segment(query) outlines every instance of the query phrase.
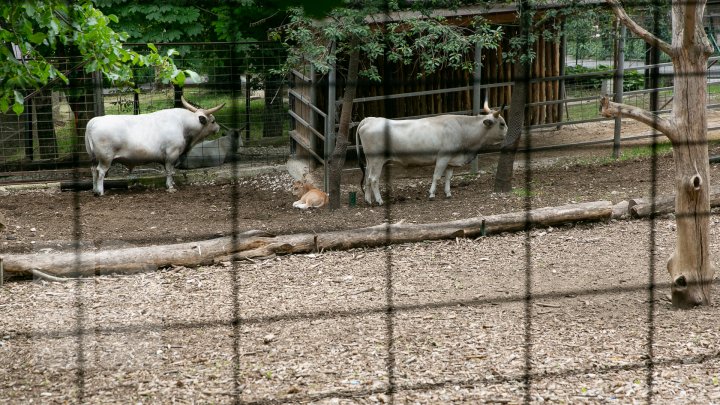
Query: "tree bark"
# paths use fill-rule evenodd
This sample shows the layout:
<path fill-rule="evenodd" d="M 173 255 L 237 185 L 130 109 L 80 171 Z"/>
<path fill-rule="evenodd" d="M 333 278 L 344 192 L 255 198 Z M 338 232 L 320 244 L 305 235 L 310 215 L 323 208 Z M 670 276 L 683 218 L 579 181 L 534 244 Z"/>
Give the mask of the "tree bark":
<path fill-rule="evenodd" d="M 231 260 L 265 257 L 276 254 L 306 253 L 327 250 L 337 250 L 439 239 L 448 239 L 460 237 L 475 237 L 504 232 L 520 231 L 530 227 L 559 225 L 576 221 L 607 221 L 612 217 L 613 205 L 609 200 L 556 207 L 548 207 L 535 210 L 464 219 L 442 223 L 422 224 L 384 224 L 363 228 L 313 234 L 302 234 L 273 236 L 261 231 L 250 231 L 240 234 L 234 241 L 231 236 L 203 241 L 160 246 L 151 246 L 102 251 L 25 254 L 4 256 L 4 270 L 9 275 L 45 275 L 65 277 L 98 275 L 112 273 L 130 273 L 155 270 L 160 267 L 175 266 L 191 267 Z"/>
<path fill-rule="evenodd" d="M 510 114 L 508 118 L 508 131 L 505 139 L 502 144 L 495 179 L 494 192 L 506 193 L 512 191 L 512 182 L 516 152 L 525 126 L 526 110 L 526 105 L 530 95 L 530 76 L 531 72 L 529 54 L 531 50 L 529 38 L 532 27 L 532 23 L 527 0 L 522 0 L 519 4 L 519 11 L 521 21 L 519 35 L 526 42 L 527 60 L 523 61 L 518 55 L 514 65 L 514 83 L 512 91 L 510 106 Z"/>
<path fill-rule="evenodd" d="M 329 195 L 329 208 L 333 210 L 341 207 L 341 200 L 340 189 L 342 172 L 345 162 L 349 140 L 349 133 L 353 107 L 357 87 L 359 67 L 359 51 L 353 42 L 348 62 L 348 70 L 344 92 L 338 131 L 333 152 L 326 163 L 329 171 L 329 190 L 325 190 Z"/>
<path fill-rule="evenodd" d="M 512 182 L 516 152 L 525 126 L 526 105 L 529 95 L 529 80 L 530 68 L 528 63 L 518 61 L 515 64 L 515 79 L 513 87 L 508 124 L 508 131 L 506 137 L 501 146 L 500 154 L 495 178 L 494 189 L 495 192 L 506 193 L 512 191 Z"/>

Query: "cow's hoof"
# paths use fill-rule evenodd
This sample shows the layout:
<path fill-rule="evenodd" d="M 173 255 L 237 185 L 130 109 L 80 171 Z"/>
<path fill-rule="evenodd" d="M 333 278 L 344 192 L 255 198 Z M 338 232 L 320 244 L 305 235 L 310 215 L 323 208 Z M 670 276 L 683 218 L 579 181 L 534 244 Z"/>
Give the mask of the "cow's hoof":
<path fill-rule="evenodd" d="M 446 199 L 450 199 L 453 197 L 450 195 L 446 195 L 445 197 Z"/>
<path fill-rule="evenodd" d="M 169 193 L 176 193 L 177 191 L 177 189 L 173 188 L 171 188 L 166 191 Z"/>
<path fill-rule="evenodd" d="M 435 196 L 433 195 L 432 195 L 427 198 L 431 201 L 435 200 Z"/>

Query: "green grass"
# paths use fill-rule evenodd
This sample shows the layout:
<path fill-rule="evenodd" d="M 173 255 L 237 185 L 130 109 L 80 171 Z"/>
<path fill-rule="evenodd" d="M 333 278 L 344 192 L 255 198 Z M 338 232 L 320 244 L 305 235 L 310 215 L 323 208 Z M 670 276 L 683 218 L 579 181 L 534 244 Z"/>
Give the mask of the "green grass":
<path fill-rule="evenodd" d="M 531 197 L 535 197 L 538 193 L 537 191 L 532 191 L 526 188 L 521 188 L 517 187 L 512 189 L 512 193 L 517 196 L 523 198 Z"/>
<path fill-rule="evenodd" d="M 620 156 L 616 159 L 611 156 L 606 156 L 592 157 L 588 158 L 584 157 L 574 159 L 570 159 L 571 162 L 578 165 L 588 166 L 593 165 L 605 165 L 613 163 L 637 159 L 643 159 L 652 157 L 654 154 L 658 156 L 664 156 L 672 153 L 672 145 L 668 142 L 661 142 L 656 144 L 654 153 L 651 145 L 641 146 L 626 147 L 621 150 Z M 563 162 L 558 162 L 558 165 L 562 166 L 567 164 L 567 161 Z"/>
<path fill-rule="evenodd" d="M 663 156 L 672 153 L 672 145 L 668 142 L 662 142 L 656 144 L 654 150 L 652 146 L 638 146 L 632 147 L 622 151 L 620 156 L 618 160 L 622 161 L 635 159 L 638 158 L 645 158 L 652 157 L 654 154 L 658 156 Z"/>

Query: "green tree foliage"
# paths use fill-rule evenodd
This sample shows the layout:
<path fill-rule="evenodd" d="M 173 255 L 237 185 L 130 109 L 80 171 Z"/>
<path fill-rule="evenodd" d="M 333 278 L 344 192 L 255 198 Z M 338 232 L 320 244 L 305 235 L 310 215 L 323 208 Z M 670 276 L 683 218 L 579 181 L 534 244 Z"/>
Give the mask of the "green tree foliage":
<path fill-rule="evenodd" d="M 194 41 L 209 41 L 216 40 L 212 34 L 212 22 L 216 19 L 216 15 L 201 7 L 198 2 L 182 0 L 170 0 L 162 2 L 138 2 L 123 0 L 93 0 L 94 5 L 106 14 L 116 15 L 117 19 L 112 26 L 117 30 L 125 32 L 127 36 L 127 41 L 140 43 L 155 42 Z"/>
<path fill-rule="evenodd" d="M 496 48 L 502 35 L 501 27 L 492 27 L 483 17 L 476 17 L 469 26 L 448 24 L 447 18 L 433 14 L 433 8 L 419 7 L 428 2 L 410 2 L 403 8 L 399 2 L 376 0 L 359 3 L 350 3 L 345 7 L 333 8 L 324 19 L 316 19 L 307 15 L 303 8 L 291 8 L 289 22 L 273 32 L 272 37 L 283 41 L 287 47 L 289 55 L 286 68 L 299 66 L 303 60 L 309 61 L 320 73 L 325 73 L 337 62 L 339 55 L 347 55 L 356 47 L 362 52 L 364 64 L 360 71 L 361 75 L 377 81 L 381 79 L 374 64 L 380 56 L 387 55 L 389 61 L 418 65 L 418 74 L 431 73 L 446 67 L 457 69 L 472 70 L 473 64 L 467 57 L 477 43 L 486 48 Z M 407 11 L 401 21 L 389 22 L 382 30 L 379 24 L 386 16 Z M 435 2 L 451 8 L 460 6 L 461 2 L 449 1 L 445 2 Z"/>
<path fill-rule="evenodd" d="M 66 74 L 59 70 L 52 59 L 61 53 L 60 49 L 76 49 L 81 58 L 80 62 L 87 72 L 102 71 L 107 78 L 118 86 L 132 82 L 132 66 L 154 66 L 162 81 L 182 84 L 187 73 L 177 69 L 171 58 L 175 51 L 170 50 L 160 55 L 153 46 L 145 56 L 123 48 L 122 44 L 127 38 L 126 34 L 113 30 L 110 25 L 119 21 L 115 15 L 105 15 L 88 1 L 69 2 L 58 0 L 13 1 L 0 4 L 0 56 L 2 60 L 0 67 L 0 112 L 6 112 L 10 108 L 19 115 L 24 109 L 24 95 L 55 80 L 68 81 Z"/>

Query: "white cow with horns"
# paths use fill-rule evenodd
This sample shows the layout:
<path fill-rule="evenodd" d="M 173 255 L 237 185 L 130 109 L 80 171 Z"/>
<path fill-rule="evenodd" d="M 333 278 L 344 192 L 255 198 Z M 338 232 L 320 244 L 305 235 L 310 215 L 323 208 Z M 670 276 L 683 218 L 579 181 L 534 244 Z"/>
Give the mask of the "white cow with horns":
<path fill-rule="evenodd" d="M 220 128 L 212 114 L 223 108 L 223 104 L 207 110 L 190 105 L 183 97 L 181 101 L 185 108 L 173 108 L 140 115 L 108 115 L 96 117 L 88 121 L 85 137 L 85 145 L 92 162 L 93 192 L 97 195 L 103 195 L 104 191 L 103 186 L 105 174 L 114 161 L 123 164 L 131 171 L 137 165 L 152 163 L 163 163 L 166 174 L 166 185 L 169 192 L 175 192 L 173 177 L 175 166 L 179 159 L 198 143 L 211 134 L 217 133 Z"/>
<path fill-rule="evenodd" d="M 357 129 L 358 142 L 356 146 L 363 175 L 361 186 L 363 188 L 366 202 L 371 205 L 373 196 L 379 205 L 383 204 L 379 189 L 379 181 L 383 166 L 390 161 L 399 163 L 404 166 L 429 166 L 434 164 L 435 168 L 429 193 L 429 198 L 434 200 L 437 182 L 444 173 L 446 197 L 451 197 L 450 184 L 454 167 L 458 167 L 469 163 L 484 146 L 500 144 L 506 136 L 507 126 L 499 111 L 490 110 L 486 101 L 482 113 L 476 116 L 456 115 L 444 115 L 412 120 L 396 120 L 374 117 L 369 117 L 362 120 Z M 360 145 L 367 160 L 367 171 L 363 166 Z"/>

